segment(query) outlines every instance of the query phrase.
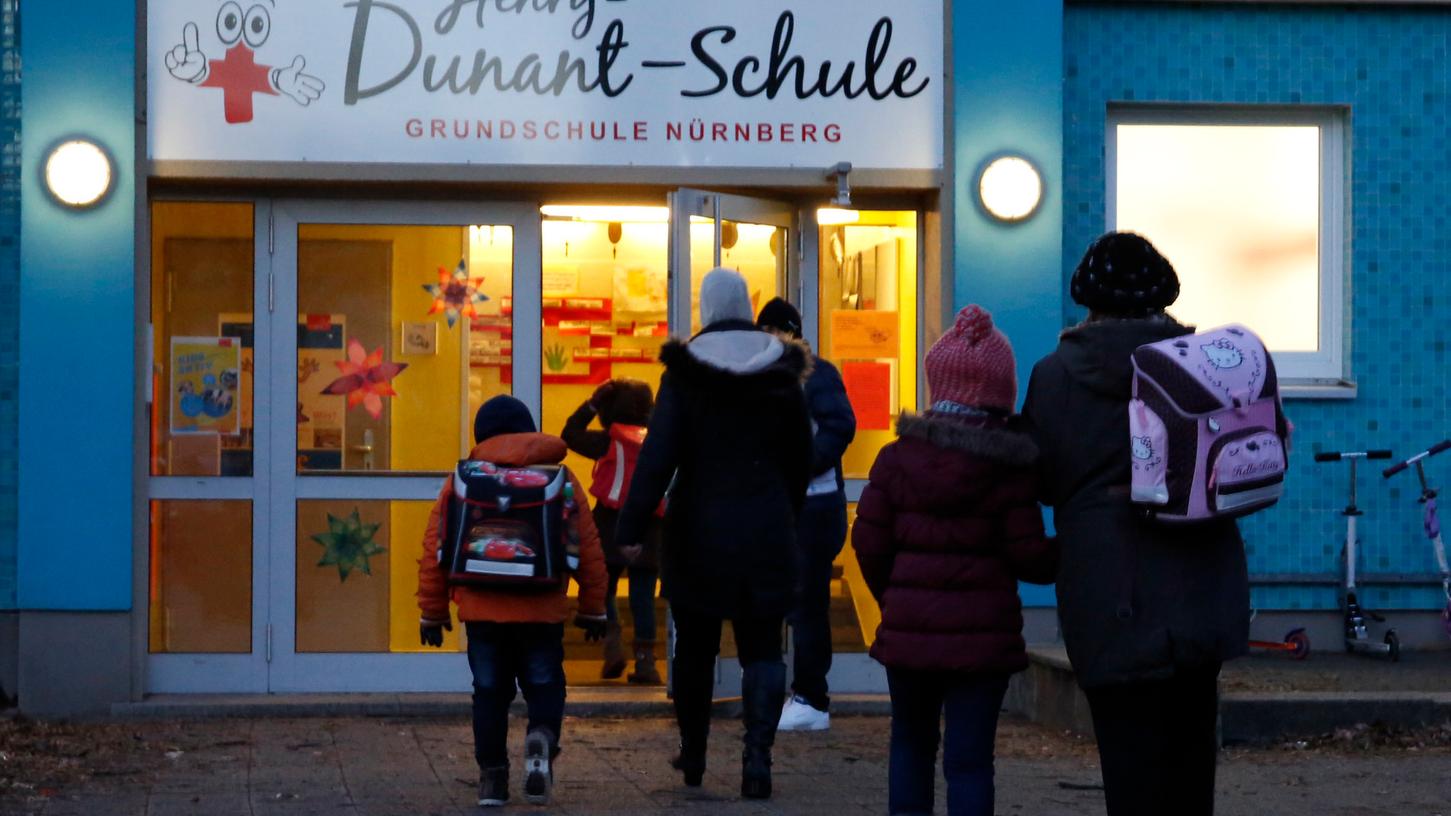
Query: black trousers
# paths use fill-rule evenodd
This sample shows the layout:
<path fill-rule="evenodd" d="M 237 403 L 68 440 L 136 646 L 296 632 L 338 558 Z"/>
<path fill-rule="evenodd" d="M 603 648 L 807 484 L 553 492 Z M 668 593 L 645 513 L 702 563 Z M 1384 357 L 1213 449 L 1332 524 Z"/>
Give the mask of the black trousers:
<path fill-rule="evenodd" d="M 557 624 L 466 622 L 468 658 L 473 676 L 473 720 L 476 759 L 481 770 L 508 766 L 507 743 L 509 709 L 518 689 L 522 690 L 528 706 L 528 730 L 546 729 L 554 743 L 551 747 L 556 754 L 562 727 L 566 695 L 566 680 L 563 668 L 563 625 Z"/>
<path fill-rule="evenodd" d="M 715 675 L 715 661 L 719 652 L 723 619 L 676 608 L 672 610 L 676 631 L 676 641 L 673 662 L 673 695 L 683 752 L 703 755 L 708 736 Z M 744 670 L 745 697 L 771 692 L 775 707 L 771 712 L 755 711 L 749 703 L 744 708 L 748 742 L 754 739 L 767 745 L 774 736 L 784 685 L 785 672 L 782 637 L 783 617 L 732 620 L 739 661 Z"/>
<path fill-rule="evenodd" d="M 844 493 L 838 492 L 827 496 L 809 497 L 798 520 L 799 590 L 796 606 L 790 618 L 795 649 L 792 691 L 819 711 L 828 711 L 830 702 L 827 678 L 833 659 L 830 607 L 831 578 L 834 562 L 843 549 L 847 530 L 847 506 Z"/>
<path fill-rule="evenodd" d="M 1167 680 L 1128 684 L 1086 690 L 1100 753 L 1108 816 L 1211 816 L 1214 810 L 1215 778 L 1217 758 L 1218 667 L 1183 673 Z"/>

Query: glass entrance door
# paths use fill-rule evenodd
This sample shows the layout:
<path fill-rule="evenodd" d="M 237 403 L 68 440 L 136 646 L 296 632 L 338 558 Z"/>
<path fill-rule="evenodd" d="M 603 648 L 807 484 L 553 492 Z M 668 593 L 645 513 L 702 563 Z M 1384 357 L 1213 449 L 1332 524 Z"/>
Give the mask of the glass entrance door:
<path fill-rule="evenodd" d="M 472 418 L 479 405 L 494 395 L 512 393 L 538 409 L 538 352 L 512 346 L 514 319 L 539 320 L 539 288 L 534 276 L 515 276 L 516 270 L 538 268 L 538 209 L 526 205 L 332 204 L 306 202 L 276 205 L 274 275 L 271 280 L 270 389 L 270 579 L 271 656 L 268 687 L 273 691 L 444 691 L 466 687 L 469 678 L 460 626 L 448 636 L 442 650 L 424 649 L 418 638 L 417 569 L 431 508 L 449 471 L 472 447 Z"/>
<path fill-rule="evenodd" d="M 814 267 L 816 246 L 813 215 L 788 202 L 751 198 L 694 189 L 680 189 L 671 194 L 671 231 L 672 325 L 680 335 L 688 325 L 691 336 L 700 331 L 699 290 L 706 273 L 717 267 L 733 268 L 745 277 L 755 313 L 771 299 L 782 296 L 801 306 L 800 269 Z M 723 699 L 740 695 L 741 673 L 731 627 L 725 626 L 723 632 L 720 656 L 717 662 L 715 697 Z M 671 626 L 670 653 L 673 657 L 674 633 Z"/>

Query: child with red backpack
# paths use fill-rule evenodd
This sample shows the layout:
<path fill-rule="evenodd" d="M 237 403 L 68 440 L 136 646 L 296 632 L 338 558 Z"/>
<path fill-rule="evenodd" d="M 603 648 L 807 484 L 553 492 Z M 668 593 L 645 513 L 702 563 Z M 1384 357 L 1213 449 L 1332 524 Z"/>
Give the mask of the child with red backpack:
<path fill-rule="evenodd" d="M 559 466 L 568 451 L 561 439 L 538 432 L 526 405 L 511 396 L 498 396 L 484 404 L 475 419 L 476 447 L 446 484 L 431 515 L 419 564 L 420 641 L 426 646 L 442 647 L 444 629 L 451 630 L 450 600 L 456 605 L 467 634 L 468 659 L 473 676 L 473 725 L 476 757 L 481 773 L 478 804 L 483 807 L 502 807 L 509 799 L 509 763 L 506 749 L 509 711 L 518 686 L 528 703 L 528 731 L 525 743 L 525 799 L 532 804 L 548 804 L 553 781 L 552 762 L 557 757 L 565 703 L 563 624 L 569 618 L 568 574 L 571 570 L 580 587 L 576 624 L 591 642 L 603 638 L 606 622 L 604 611 L 605 570 L 598 535 L 591 517 L 574 506 L 583 491 L 576 476 Z"/>
<path fill-rule="evenodd" d="M 594 498 L 593 517 L 602 541 L 608 574 L 605 604 L 608 622 L 604 643 L 603 679 L 617 679 L 624 673 L 627 663 L 616 600 L 619 580 L 628 570 L 629 602 L 634 622 L 634 644 L 635 671 L 628 676 L 629 683 L 658 686 L 663 681 L 656 666 L 657 623 L 656 618 L 656 591 L 659 575 L 661 524 L 658 515 L 648 525 L 638 552 L 626 552 L 616 545 L 614 535 L 619 512 L 629 490 L 637 459 L 643 445 L 654 400 L 650 385 L 638 380 L 619 378 L 604 383 L 567 421 L 560 436 L 573 452 L 595 461 L 590 493 Z M 597 417 L 602 430 L 591 430 L 589 426 Z"/>

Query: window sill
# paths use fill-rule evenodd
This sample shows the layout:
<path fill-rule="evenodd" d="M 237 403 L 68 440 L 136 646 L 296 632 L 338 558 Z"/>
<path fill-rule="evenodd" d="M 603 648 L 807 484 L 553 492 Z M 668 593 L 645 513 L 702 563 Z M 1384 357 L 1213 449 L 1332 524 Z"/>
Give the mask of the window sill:
<path fill-rule="evenodd" d="M 1284 400 L 1352 400 L 1358 397 L 1358 387 L 1356 383 L 1344 380 L 1287 380 L 1281 384 L 1280 391 Z"/>

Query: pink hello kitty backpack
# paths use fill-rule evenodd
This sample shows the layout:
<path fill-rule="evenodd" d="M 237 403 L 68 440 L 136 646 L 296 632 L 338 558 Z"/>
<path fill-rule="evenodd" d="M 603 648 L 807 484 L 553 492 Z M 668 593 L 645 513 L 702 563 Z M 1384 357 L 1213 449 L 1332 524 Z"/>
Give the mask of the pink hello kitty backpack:
<path fill-rule="evenodd" d="M 1244 516 L 1274 505 L 1282 495 L 1288 455 L 1290 426 L 1283 418 L 1274 365 L 1261 340 L 1246 327 L 1233 325 L 1139 347 L 1133 354 L 1133 398 L 1129 405 L 1132 465 L 1132 501 L 1148 509 L 1155 518 L 1166 523 L 1189 523 Z"/>

